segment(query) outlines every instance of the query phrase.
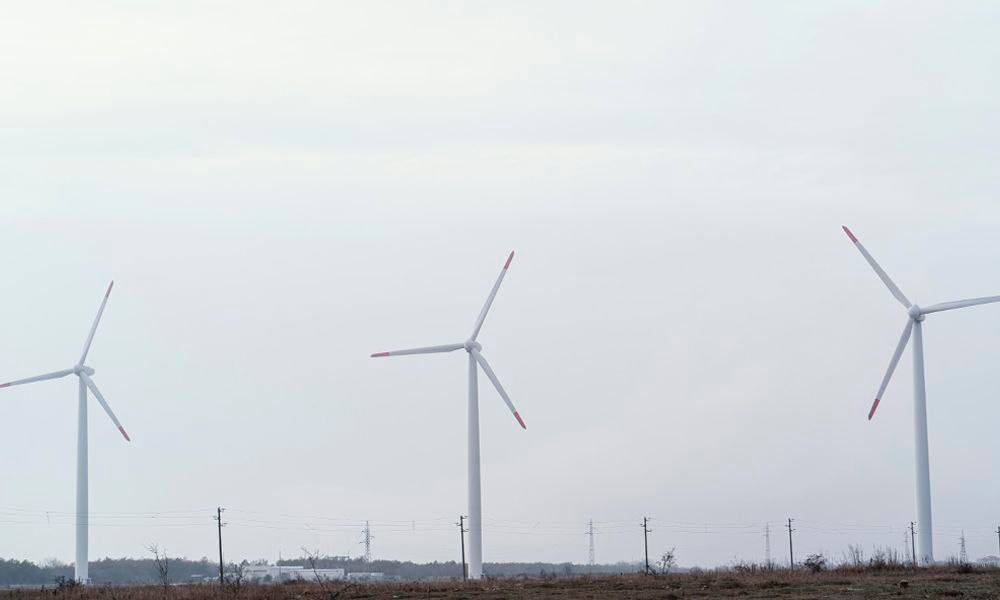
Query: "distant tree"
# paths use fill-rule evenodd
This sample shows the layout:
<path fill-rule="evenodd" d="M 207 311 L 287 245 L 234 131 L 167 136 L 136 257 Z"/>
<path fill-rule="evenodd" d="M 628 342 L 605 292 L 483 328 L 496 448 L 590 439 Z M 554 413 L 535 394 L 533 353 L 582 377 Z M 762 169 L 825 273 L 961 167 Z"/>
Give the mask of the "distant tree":
<path fill-rule="evenodd" d="M 160 583 L 165 589 L 169 587 L 170 583 L 169 576 L 169 560 L 165 550 L 161 551 L 157 544 L 150 544 L 147 549 L 153 556 L 158 578 Z"/>
<path fill-rule="evenodd" d="M 663 554 L 658 562 L 659 565 L 663 574 L 668 574 L 671 569 L 676 566 L 675 552 L 675 548 L 671 548 L 669 551 Z"/>

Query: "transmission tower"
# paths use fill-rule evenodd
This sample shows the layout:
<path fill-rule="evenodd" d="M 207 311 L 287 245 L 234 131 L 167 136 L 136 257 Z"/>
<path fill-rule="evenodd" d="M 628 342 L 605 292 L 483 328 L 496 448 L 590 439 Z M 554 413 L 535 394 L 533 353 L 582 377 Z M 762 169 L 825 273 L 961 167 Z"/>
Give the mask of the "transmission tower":
<path fill-rule="evenodd" d="M 764 536 L 765 540 L 765 565 L 770 566 L 772 562 L 771 548 L 770 535 L 770 530 L 769 523 L 766 523 L 765 528 Z"/>
<path fill-rule="evenodd" d="M 592 518 L 589 522 L 588 532 L 589 540 L 589 565 L 592 569 L 595 564 L 595 547 L 594 536 L 595 532 Z"/>
<path fill-rule="evenodd" d="M 359 543 L 364 546 L 364 563 L 371 563 L 371 542 L 373 538 L 370 527 L 369 521 L 366 520 L 365 523 L 362 534 L 363 534 L 362 541 Z"/>
<path fill-rule="evenodd" d="M 966 547 L 966 542 L 963 529 L 960 538 L 960 552 L 959 559 L 961 564 L 968 564 L 968 559 Z"/>

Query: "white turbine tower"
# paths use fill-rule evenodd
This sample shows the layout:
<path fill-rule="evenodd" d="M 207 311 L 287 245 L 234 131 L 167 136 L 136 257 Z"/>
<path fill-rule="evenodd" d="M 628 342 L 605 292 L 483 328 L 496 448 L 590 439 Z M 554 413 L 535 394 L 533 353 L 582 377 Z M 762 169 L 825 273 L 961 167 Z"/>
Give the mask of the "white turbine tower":
<path fill-rule="evenodd" d="M 917 559 L 920 565 L 933 565 L 932 521 L 926 403 L 923 352 L 922 323 L 928 314 L 996 302 L 1000 302 L 1000 296 L 994 296 L 947 302 L 921 307 L 911 303 L 848 228 L 843 226 L 845 232 L 892 294 L 907 310 L 907 320 L 901 336 L 882 381 L 868 415 L 871 421 L 904 350 L 912 336 L 914 340 L 913 348 L 915 459 L 915 476 L 917 515 Z"/>
<path fill-rule="evenodd" d="M 477 363 L 493 384 L 521 427 L 527 429 L 524 422 L 481 351 L 482 347 L 477 338 L 485 319 L 512 260 L 515 252 L 511 252 L 506 261 L 501 272 L 494 285 L 476 322 L 471 336 L 464 342 L 445 345 L 376 353 L 372 357 L 382 357 L 415 354 L 440 353 L 464 349 L 468 354 L 468 496 L 469 552 L 468 577 L 472 579 L 482 578 L 482 533 L 478 390 L 478 372 Z"/>
<path fill-rule="evenodd" d="M 75 579 L 83 583 L 89 583 L 88 562 L 88 525 L 89 521 L 88 498 L 88 449 L 87 390 L 90 390 L 126 440 L 130 439 L 91 377 L 96 372 L 85 363 L 94 336 L 113 286 L 113 280 L 107 290 L 86 340 L 80 359 L 72 368 L 6 383 L 0 384 L 0 388 L 64 377 L 73 374 L 77 375 L 79 382 L 77 457 L 76 533 Z"/>

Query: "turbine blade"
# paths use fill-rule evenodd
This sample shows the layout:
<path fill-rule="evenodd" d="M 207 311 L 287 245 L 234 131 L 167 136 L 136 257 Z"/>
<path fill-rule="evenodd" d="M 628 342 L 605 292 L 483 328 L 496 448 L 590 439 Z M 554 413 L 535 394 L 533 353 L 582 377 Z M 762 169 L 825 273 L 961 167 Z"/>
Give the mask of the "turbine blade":
<path fill-rule="evenodd" d="M 50 373 L 22 379 L 0 384 L 0 388 L 3 388 L 45 380 L 61 378 L 74 373 L 74 369 L 67 369 Z"/>
<path fill-rule="evenodd" d="M 526 425 L 513 404 L 485 357 L 477 350 L 473 349 L 471 353 L 495 387 L 513 415 L 522 428 L 526 430 Z"/>
<path fill-rule="evenodd" d="M 912 304 L 865 248 L 851 231 L 846 226 L 842 226 L 844 231 L 859 250 L 867 261 L 895 298 L 908 309 Z"/>
<path fill-rule="evenodd" d="M 871 420 L 875 412 L 891 378 L 911 335 L 914 321 L 908 317 L 906 326 L 905 326 L 899 341 L 890 361 L 890 363 L 882 381 L 873 404 L 868 415 L 868 419 Z"/>
<path fill-rule="evenodd" d="M 438 353 L 449 352 L 464 348 L 464 343 L 453 344 L 425 347 L 409 349 L 380 352 L 371 354 L 371 358 L 404 355 Z"/>
<path fill-rule="evenodd" d="M 111 409 L 109 405 L 93 381 L 85 372 L 81 372 L 79 375 L 98 401 L 110 418 L 127 441 L 130 441 L 130 438 L 117 418 Z"/>
<path fill-rule="evenodd" d="M 96 316 L 85 343 L 79 364 L 84 364 L 94 337 L 95 333 L 111 292 L 114 283 L 112 280 L 108 287 L 105 295 L 102 301 L 98 312 Z"/>
<path fill-rule="evenodd" d="M 992 296 L 942 303 L 936 304 L 925 308 L 921 307 L 921 313 L 924 314 L 944 311 L 991 303 L 1000 302 L 1000 296 Z"/>
<path fill-rule="evenodd" d="M 476 322 L 471 338 L 473 341 L 476 340 L 501 284 L 512 260 L 514 255 L 514 251 L 511 251 L 492 289 L 480 314 Z"/>

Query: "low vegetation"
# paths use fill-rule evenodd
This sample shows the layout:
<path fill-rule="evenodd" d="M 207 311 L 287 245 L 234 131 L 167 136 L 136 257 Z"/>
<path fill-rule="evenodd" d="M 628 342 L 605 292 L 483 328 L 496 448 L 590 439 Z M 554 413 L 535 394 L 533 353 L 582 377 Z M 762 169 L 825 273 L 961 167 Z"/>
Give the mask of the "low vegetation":
<path fill-rule="evenodd" d="M 1000 598 L 1000 570 L 975 568 L 967 571 L 948 566 L 929 569 L 869 569 L 838 567 L 818 571 L 751 568 L 671 574 L 550 578 L 530 577 L 494 579 L 464 584 L 458 580 L 406 583 L 300 583 L 280 585 L 233 585 L 203 584 L 199 585 L 99 586 L 83 587 L 71 585 L 41 589 L 4 590 L 0 595 L 19 600 L 228 600 L 325 600 L 427 598 L 444 599 L 477 598 L 496 600 L 503 598 L 551 598 L 580 599 L 616 598 L 640 599 L 719 598 L 776 598 L 799 599 L 866 598 Z"/>

